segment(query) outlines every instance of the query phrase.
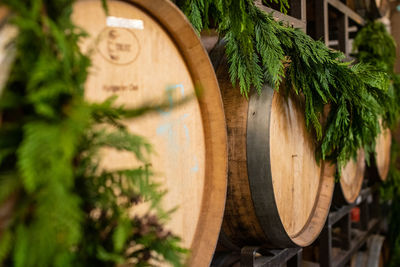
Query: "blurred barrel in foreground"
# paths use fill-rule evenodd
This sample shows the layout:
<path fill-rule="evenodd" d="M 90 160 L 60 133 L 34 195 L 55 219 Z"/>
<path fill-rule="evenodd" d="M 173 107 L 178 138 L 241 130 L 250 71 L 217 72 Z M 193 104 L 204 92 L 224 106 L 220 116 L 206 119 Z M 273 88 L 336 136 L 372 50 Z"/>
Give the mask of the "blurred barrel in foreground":
<path fill-rule="evenodd" d="M 86 84 L 85 96 L 92 101 L 102 101 L 113 95 L 117 95 L 116 104 L 122 104 L 129 108 L 135 108 L 147 103 L 159 103 L 167 101 L 169 107 L 125 122 L 130 131 L 146 137 L 153 146 L 155 152 L 151 157 L 150 161 L 156 173 L 156 179 L 168 192 L 163 200 L 163 206 L 167 209 L 177 208 L 166 227 L 183 239 L 183 245 L 191 250 L 187 265 L 196 266 L 209 266 L 216 245 L 224 211 L 226 191 L 227 146 L 225 120 L 219 87 L 207 54 L 194 30 L 179 9 L 168 0 L 107 1 L 109 15 L 105 14 L 100 0 L 77 1 L 74 7 L 73 21 L 89 33 L 90 37 L 81 43 L 82 51 L 91 53 L 93 66 Z M 105 168 L 126 168 L 134 165 L 135 159 L 117 151 L 105 151 L 102 163 Z M 198 87 L 202 89 L 201 95 L 197 98 L 194 90 Z M 180 103 L 184 99 L 190 98 L 186 102 Z"/>

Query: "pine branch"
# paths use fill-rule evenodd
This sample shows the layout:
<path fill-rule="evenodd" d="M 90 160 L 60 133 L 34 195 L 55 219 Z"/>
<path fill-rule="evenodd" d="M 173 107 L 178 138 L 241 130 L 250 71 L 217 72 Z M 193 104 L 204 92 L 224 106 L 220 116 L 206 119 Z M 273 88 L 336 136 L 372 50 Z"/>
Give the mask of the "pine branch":
<path fill-rule="evenodd" d="M 297 94 L 302 94 L 305 98 L 305 120 L 309 130 L 315 133 L 320 145 L 317 151 L 317 160 L 320 158 L 330 160 L 338 164 L 338 169 L 356 156 L 360 147 L 370 152 L 379 132 L 379 117 L 392 118 L 392 114 L 383 115 L 384 101 L 389 101 L 393 107 L 393 93 L 389 92 L 388 76 L 381 69 L 362 64 L 352 65 L 340 62 L 345 56 L 340 52 L 331 50 L 319 41 L 315 41 L 299 29 L 295 29 L 274 20 L 270 15 L 266 14 L 257 8 L 252 1 L 209 0 L 199 14 L 213 14 L 213 21 L 221 37 L 226 38 L 226 54 L 228 61 L 231 80 L 234 85 L 238 82 L 241 93 L 246 98 L 252 87 L 259 92 L 264 82 L 273 85 L 277 91 L 281 82 L 285 80 L 286 91 L 293 90 Z M 330 105 L 330 111 L 326 122 L 323 128 L 320 121 L 323 115 L 324 105 Z M 198 17 L 192 23 L 200 30 L 198 21 L 202 19 Z M 280 1 L 281 7 L 285 5 L 285 1 Z M 219 10 L 211 13 L 210 10 Z M 187 13 L 189 20 L 191 15 Z"/>

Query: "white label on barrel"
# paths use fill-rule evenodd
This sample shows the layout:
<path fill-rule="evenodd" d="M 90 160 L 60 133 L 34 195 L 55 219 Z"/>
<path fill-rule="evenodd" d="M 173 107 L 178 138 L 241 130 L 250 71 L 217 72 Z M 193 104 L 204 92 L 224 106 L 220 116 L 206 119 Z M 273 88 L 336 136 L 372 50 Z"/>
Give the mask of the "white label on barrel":
<path fill-rule="evenodd" d="M 121 18 L 121 17 L 108 16 L 106 19 L 106 25 L 110 27 L 115 27 L 133 29 L 138 29 L 143 30 L 144 28 L 144 24 L 142 20 L 134 19 Z"/>

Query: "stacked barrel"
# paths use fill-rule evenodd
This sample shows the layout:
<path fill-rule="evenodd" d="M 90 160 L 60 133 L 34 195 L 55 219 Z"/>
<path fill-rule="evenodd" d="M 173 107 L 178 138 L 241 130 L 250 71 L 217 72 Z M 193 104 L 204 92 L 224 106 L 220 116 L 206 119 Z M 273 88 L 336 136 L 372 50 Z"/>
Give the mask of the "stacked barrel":
<path fill-rule="evenodd" d="M 195 32 L 186 18 L 177 7 L 168 0 L 108 1 L 108 15 L 104 11 L 100 0 L 76 1 L 73 14 L 73 21 L 88 32 L 91 37 L 81 44 L 82 51 L 91 53 L 93 67 L 86 83 L 86 98 L 92 101 L 102 101 L 114 95 L 118 96 L 116 104 L 135 109 L 144 105 L 164 103 L 164 107 L 150 114 L 125 122 L 129 130 L 147 138 L 154 148 L 155 152 L 150 160 L 158 182 L 168 191 L 162 201 L 166 210 L 177 208 L 166 227 L 182 238 L 182 245 L 190 250 L 189 266 L 209 266 L 217 241 L 222 221 L 226 195 L 227 145 L 224 113 L 218 84 L 208 56 Z M 116 151 L 104 151 L 103 164 L 105 168 L 124 168 L 135 164 L 134 159 Z M 140 212 L 140 207 L 134 207 L 132 212 Z M 195 91 L 198 87 L 200 91 L 198 98 Z"/>
<path fill-rule="evenodd" d="M 330 208 L 334 190 L 335 167 L 326 162 L 317 162 L 315 156 L 316 143 L 313 135 L 307 130 L 304 119 L 304 98 L 282 90 L 275 90 L 268 84 L 264 85 L 261 94 L 253 93 L 247 99 L 242 96 L 238 88 L 234 88 L 230 80 L 223 42 L 213 45 L 210 54 L 213 66 L 199 38 L 183 14 L 169 0 L 154 0 L 108 1 L 109 14 L 105 14 L 100 0 L 76 1 L 73 14 L 73 21 L 92 36 L 80 44 L 83 51 L 91 55 L 93 66 L 86 84 L 86 98 L 92 101 L 102 101 L 114 95 L 118 96 L 116 103 L 129 108 L 135 108 L 153 103 L 167 103 L 164 108 L 135 120 L 129 120 L 125 122 L 129 130 L 145 137 L 153 144 L 155 152 L 150 161 L 159 181 L 168 192 L 163 201 L 165 209 L 176 208 L 167 227 L 182 238 L 183 245 L 191 251 L 187 261 L 190 266 L 209 266 L 220 235 L 220 247 L 252 245 L 263 245 L 278 248 L 310 245 L 318 236 L 324 224 Z M 353 203 L 361 190 L 365 167 L 364 154 L 361 150 L 356 161 L 351 161 L 342 171 L 342 176 L 336 192 L 340 203 Z M 390 145 L 390 132 L 383 131 L 377 145 L 376 167 L 382 180 L 387 176 Z M 106 168 L 128 167 L 135 164 L 134 159 L 117 151 L 103 151 L 102 165 Z"/>
<path fill-rule="evenodd" d="M 132 108 L 151 103 L 159 103 L 167 99 L 168 107 L 157 112 L 126 123 L 131 131 L 147 137 L 157 152 L 150 161 L 168 192 L 163 202 L 166 208 L 179 207 L 173 214 L 168 227 L 183 239 L 183 245 L 191 250 L 188 262 L 190 266 L 209 266 L 220 235 L 219 248 L 230 246 L 261 245 L 278 248 L 310 245 L 319 235 L 329 212 L 333 195 L 336 167 L 324 162 L 317 162 L 315 157 L 316 141 L 306 128 L 304 117 L 304 99 L 300 96 L 275 90 L 265 83 L 261 94 L 254 93 L 247 99 L 242 96 L 238 88 L 234 88 L 230 80 L 223 42 L 207 44 L 212 64 L 200 40 L 182 13 L 167 0 L 147 1 L 143 0 L 125 1 L 112 1 L 108 2 L 109 14 L 105 15 L 99 0 L 89 0 L 76 2 L 73 17 L 75 22 L 89 32 L 91 38 L 80 45 L 85 52 L 92 51 L 93 69 L 86 85 L 86 97 L 93 101 L 100 101 L 115 94 L 119 96 L 116 102 Z M 342 178 L 338 189 L 345 204 L 354 202 L 360 192 L 365 170 L 364 153 L 360 151 L 358 159 L 349 163 L 342 171 Z M 109 168 L 124 167 L 132 163 L 132 159 L 113 151 L 108 151 L 104 157 L 105 166 Z M 196 96 L 196 88 L 201 90 Z"/>
<path fill-rule="evenodd" d="M 350 204 L 355 202 L 361 190 L 364 178 L 365 168 L 366 166 L 365 161 L 364 150 L 359 150 L 356 160 L 350 160 L 346 165 L 341 171 L 340 182 L 336 185 L 335 198 L 335 204 L 341 205 L 342 204 Z"/>

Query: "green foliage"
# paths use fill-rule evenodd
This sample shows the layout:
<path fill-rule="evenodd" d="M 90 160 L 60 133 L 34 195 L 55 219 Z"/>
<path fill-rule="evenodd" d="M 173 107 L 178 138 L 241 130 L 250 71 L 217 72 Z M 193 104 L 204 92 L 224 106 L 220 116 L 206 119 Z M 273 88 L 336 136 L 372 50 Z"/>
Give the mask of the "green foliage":
<path fill-rule="evenodd" d="M 191 1 L 186 1 L 183 3 L 181 3 L 181 7 L 191 22 L 193 26 L 198 32 L 199 33 L 201 29 L 206 28 L 207 28 L 208 24 L 208 3 L 210 3 L 206 0 L 195 0 Z"/>
<path fill-rule="evenodd" d="M 353 45 L 353 51 L 357 53 L 355 54 L 357 58 L 360 62 L 368 62 L 372 65 L 389 73 L 393 73 L 395 58 L 396 60 L 396 45 L 394 40 L 390 34 L 387 31 L 383 23 L 377 21 L 373 21 L 367 23 L 357 34 L 354 40 Z"/>
<path fill-rule="evenodd" d="M 124 263 L 141 266 L 167 261 L 175 266 L 180 266 L 184 251 L 179 245 L 180 239 L 163 227 L 170 213 L 159 206 L 163 194 L 158 184 L 151 181 L 151 171 L 148 158 L 152 148 L 144 139 L 128 132 L 120 120 L 126 117 L 133 118 L 156 108 L 147 106 L 136 110 L 128 110 L 113 105 L 114 98 L 101 103 L 89 103 L 84 100 L 84 86 L 90 64 L 89 58 L 80 52 L 77 42 L 86 36 L 82 30 L 74 26 L 71 21 L 72 1 L 26 1 L 4 0 L 1 4 L 9 7 L 15 13 L 12 22 L 20 29 L 16 40 L 17 56 L 0 101 L 0 112 L 3 116 L 0 131 L 0 207 L 7 203 L 13 207 L 8 216 L 8 223 L 5 228 L 0 228 L 0 265 L 21 267 L 38 266 L 113 266 Z M 138 167 L 130 169 L 108 170 L 101 167 L 100 151 L 105 148 L 129 152 L 138 162 Z M 142 215 L 132 215 L 131 208 L 145 201 L 147 205 Z"/>
<path fill-rule="evenodd" d="M 202 30 L 208 21 L 209 15 L 221 37 L 226 38 L 226 54 L 229 64 L 229 71 L 232 83 L 238 82 L 241 93 L 247 98 L 252 87 L 260 92 L 263 84 L 268 83 L 274 86 L 277 91 L 285 78 L 285 90 L 293 90 L 298 94 L 304 95 L 306 104 L 305 117 L 307 125 L 315 133 L 320 145 L 316 153 L 319 158 L 328 159 L 338 164 L 338 169 L 345 165 L 347 161 L 357 156 L 358 149 L 362 147 L 368 152 L 373 152 L 376 137 L 379 133 L 379 118 L 383 113 L 381 106 L 383 102 L 391 99 L 388 89 L 388 76 L 373 65 L 358 64 L 353 66 L 340 62 L 345 56 L 340 52 L 331 50 L 321 42 L 314 40 L 300 30 L 289 27 L 283 23 L 276 22 L 271 15 L 265 13 L 255 6 L 253 1 L 204 0 L 202 5 L 195 5 L 200 11 L 194 21 L 191 14 L 185 7 L 196 2 L 187 0 L 178 3 L 198 31 Z M 321 123 L 321 118 L 325 117 L 324 108 L 328 104 L 330 109 L 323 127 Z M 198 17 L 207 13 L 208 17 Z M 280 1 L 281 5 L 285 5 L 284 1 Z"/>
<path fill-rule="evenodd" d="M 390 98 L 382 99 L 382 106 L 385 110 L 383 117 L 384 121 L 384 126 L 391 127 L 391 128 L 396 127 L 399 115 L 400 115 L 400 106 L 397 104 L 400 103 L 400 89 L 399 76 L 394 73 L 394 65 L 396 58 L 396 45 L 394 40 L 381 22 L 375 21 L 369 22 L 358 32 L 353 44 L 353 50 L 355 53 L 355 57 L 361 62 L 367 63 L 374 66 L 379 70 L 386 72 L 391 80 L 388 93 Z"/>
<path fill-rule="evenodd" d="M 287 14 L 287 12 L 290 7 L 288 1 L 289 0 L 262 0 L 263 4 L 269 5 L 268 4 L 268 3 L 272 3 L 279 4 L 281 14 L 282 13 Z"/>

